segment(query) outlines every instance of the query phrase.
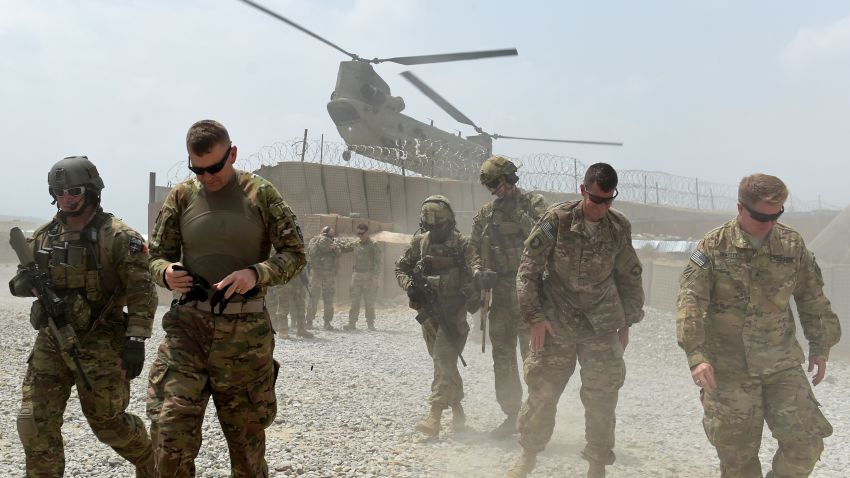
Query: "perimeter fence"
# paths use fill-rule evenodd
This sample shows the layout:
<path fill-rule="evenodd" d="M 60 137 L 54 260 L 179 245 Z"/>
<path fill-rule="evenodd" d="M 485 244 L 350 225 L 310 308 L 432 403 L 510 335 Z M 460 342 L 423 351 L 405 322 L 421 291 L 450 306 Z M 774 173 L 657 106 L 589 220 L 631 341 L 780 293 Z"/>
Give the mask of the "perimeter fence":
<path fill-rule="evenodd" d="M 375 146 L 349 146 L 341 142 L 310 138 L 295 138 L 290 140 L 275 142 L 237 161 L 237 168 L 253 171 L 263 166 L 273 166 L 281 162 L 307 162 L 386 172 L 408 176 L 435 176 L 431 172 L 440 172 L 436 176 L 463 179 L 475 179 L 477 168 L 469 165 L 482 163 L 484 157 L 477 152 L 453 150 L 444 144 L 428 141 L 417 141 L 414 148 L 394 148 Z M 737 186 L 655 171 L 637 170 L 619 170 L 618 199 L 637 203 L 652 204 L 688 209 L 728 211 L 735 209 L 737 202 Z M 511 159 L 521 168 L 522 186 L 526 189 L 570 193 L 578 193 L 580 184 L 588 165 L 575 157 L 538 153 Z M 840 207 L 817 200 L 805 200 L 792 195 L 787 202 L 788 211 L 840 210 Z M 182 162 L 171 167 L 167 175 L 170 186 L 190 176 Z"/>

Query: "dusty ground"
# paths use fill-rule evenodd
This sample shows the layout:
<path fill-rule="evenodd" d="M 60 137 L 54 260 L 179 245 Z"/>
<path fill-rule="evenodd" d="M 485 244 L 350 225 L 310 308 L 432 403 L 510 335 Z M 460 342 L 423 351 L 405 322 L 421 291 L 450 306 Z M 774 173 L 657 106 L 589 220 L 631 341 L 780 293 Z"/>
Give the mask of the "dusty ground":
<path fill-rule="evenodd" d="M 479 343 L 471 341 L 465 354 L 469 367 L 461 371 L 465 382 L 469 431 L 454 433 L 445 428 L 438 441 L 422 442 L 411 427 L 427 412 L 426 399 L 431 378 L 431 365 L 412 313 L 401 306 L 380 311 L 377 332 L 319 332 L 314 340 L 278 340 L 275 355 L 284 368 L 276 390 L 281 404 L 277 421 L 268 429 L 268 458 L 273 476 L 310 476 L 463 477 L 500 476 L 519 448 L 514 440 L 492 441 L 486 433 L 503 419 L 493 394 L 493 380 L 490 355 L 481 355 Z M 618 406 L 617 463 L 608 469 L 610 477 L 718 477 L 717 458 L 702 432 L 696 387 L 690 381 L 683 353 L 676 346 L 673 316 L 648 308 L 645 322 L 635 327 L 626 356 L 628 375 Z M 29 301 L 10 297 L 6 288 L 0 286 L 0 350 L 4 351 L 0 365 L 0 475 L 21 475 L 24 456 L 14 427 L 25 361 L 35 334 L 28 322 Z M 850 415 L 846 377 L 850 366 L 837 360 L 830 363 L 827 379 L 815 391 L 835 429 L 813 477 L 845 477 L 850 466 Z M 555 435 L 532 476 L 580 476 L 586 464 L 578 457 L 583 444 L 583 416 L 576 375 L 561 399 Z M 112 451 L 95 440 L 79 410 L 74 393 L 68 408 L 63 432 L 66 440 L 67 476 L 105 477 L 132 476 L 132 470 Z M 229 477 L 226 448 L 211 406 L 205 423 L 203 447 L 197 461 L 200 477 Z M 144 379 L 133 380 L 130 410 L 144 417 Z M 775 443 L 766 428 L 761 458 L 767 471 Z M 154 338 L 147 343 L 148 364 L 161 337 L 158 319 Z M 0 265 L 0 277 L 11 277 L 13 268 Z M 344 314 L 338 312 L 336 323 L 342 324 Z"/>

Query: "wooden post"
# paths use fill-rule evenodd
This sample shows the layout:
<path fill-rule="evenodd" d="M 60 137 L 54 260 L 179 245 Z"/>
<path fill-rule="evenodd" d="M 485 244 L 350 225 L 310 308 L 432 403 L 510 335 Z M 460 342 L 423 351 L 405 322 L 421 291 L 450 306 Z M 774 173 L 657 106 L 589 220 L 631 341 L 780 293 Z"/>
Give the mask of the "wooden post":
<path fill-rule="evenodd" d="M 320 164 L 323 164 L 323 134 L 321 134 L 320 139 Z"/>
<path fill-rule="evenodd" d="M 644 204 L 648 203 L 647 202 L 647 179 L 646 174 L 643 175 L 644 185 Z"/>
<path fill-rule="evenodd" d="M 696 207 L 699 211 L 700 208 L 699 195 L 699 187 L 698 178 L 695 178 L 695 187 L 696 203 Z"/>
<path fill-rule="evenodd" d="M 301 162 L 303 163 L 305 159 L 306 149 L 307 151 L 307 139 L 308 129 L 304 129 L 304 136 L 302 145 Z"/>

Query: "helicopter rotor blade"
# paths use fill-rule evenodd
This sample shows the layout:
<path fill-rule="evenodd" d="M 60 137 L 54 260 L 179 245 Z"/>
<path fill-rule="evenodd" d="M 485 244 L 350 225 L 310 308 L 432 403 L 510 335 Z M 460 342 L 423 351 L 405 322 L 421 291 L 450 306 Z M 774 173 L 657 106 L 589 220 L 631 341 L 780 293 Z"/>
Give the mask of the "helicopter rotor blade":
<path fill-rule="evenodd" d="M 519 52 L 515 49 L 501 49 L 499 50 L 493 50 L 440 54 L 415 56 L 397 57 L 382 59 L 374 58 L 371 63 L 392 62 L 408 66 L 415 65 L 469 60 L 507 56 L 517 56 Z"/>
<path fill-rule="evenodd" d="M 419 90 L 433 101 L 458 122 L 471 126 L 481 133 L 480 128 L 470 119 L 458 110 L 421 80 L 409 71 L 401 72 L 402 76 L 413 84 Z"/>
<path fill-rule="evenodd" d="M 609 142 L 595 141 L 573 140 L 543 138 L 522 137 L 508 136 L 493 134 L 491 138 L 496 139 L 502 138 L 507 139 L 528 140 L 546 142 L 572 143 L 575 144 L 599 145 L 608 146 L 623 146 L 623 142 Z"/>
<path fill-rule="evenodd" d="M 314 38 L 339 51 L 355 60 L 359 58 L 356 54 L 350 53 L 337 45 L 322 37 L 305 28 L 275 12 L 265 7 L 250 0 L 239 0 L 244 3 L 257 9 L 293 27 Z"/>

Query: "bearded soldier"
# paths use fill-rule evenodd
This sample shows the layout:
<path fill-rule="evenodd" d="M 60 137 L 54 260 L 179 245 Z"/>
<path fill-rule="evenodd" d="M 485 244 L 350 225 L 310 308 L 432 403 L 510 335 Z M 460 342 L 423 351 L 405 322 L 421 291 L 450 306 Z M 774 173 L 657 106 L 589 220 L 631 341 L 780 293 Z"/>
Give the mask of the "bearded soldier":
<path fill-rule="evenodd" d="M 422 203 L 420 225 L 422 233 L 414 235 L 409 246 L 396 263 L 395 272 L 399 286 L 407 292 L 411 307 L 419 312 L 417 319 L 421 326 L 427 349 L 433 361 L 434 373 L 429 401 L 431 408 L 429 415 L 416 425 L 416 429 L 429 437 L 435 437 L 439 435 L 442 410 L 451 407 L 454 429 L 461 429 L 465 423 L 465 415 L 461 403 L 464 395 L 462 379 L 459 373 L 457 364 L 465 344 L 469 329 L 466 319 L 466 302 L 471 298 L 475 299 L 472 281 L 472 268 L 478 266 L 474 253 L 467 238 L 462 236 L 455 228 L 455 217 L 449 201 L 444 196 L 436 195 L 428 198 Z"/>
<path fill-rule="evenodd" d="M 78 363 L 61 350 L 60 341 L 48 327 L 47 311 L 40 302 L 34 302 L 31 313 L 31 323 L 38 332 L 22 386 L 22 404 L 18 419 L 18 431 L 26 456 L 26 477 L 55 477 L 64 475 L 65 462 L 61 429 L 65 409 L 72 387 L 76 385 L 82 411 L 97 438 L 135 466 L 137 477 L 154 477 L 154 460 L 150 438 L 140 418 L 125 411 L 129 401 L 129 381 L 139 375 L 143 367 L 145 338 L 150 337 L 157 296 L 147 266 L 148 257 L 146 244 L 138 233 L 100 207 L 101 194 L 104 184 L 94 164 L 84 156 L 74 156 L 58 161 L 48 174 L 49 193 L 58 205 L 58 212 L 52 221 L 36 230 L 29 242 L 40 271 L 48 274 L 57 295 L 64 304 L 64 321 L 71 325 L 79 343 Z M 34 284 L 22 269 L 9 283 L 13 294 L 22 297 L 32 297 Z"/>
<path fill-rule="evenodd" d="M 523 249 L 523 242 L 528 236 L 534 224 L 546 210 L 545 200 L 541 194 L 523 191 L 516 186 L 519 179 L 515 164 L 503 156 L 493 156 L 486 160 L 480 168 L 480 181 L 496 199 L 483 206 L 473 220 L 473 226 L 470 243 L 481 259 L 481 269 L 474 272 L 482 290 L 492 291 L 492 302 L 488 319 L 489 337 L 491 342 L 497 401 L 507 417 L 491 434 L 494 438 L 505 438 L 516 432 L 516 421 L 522 399 L 522 389 L 517 362 L 517 342 L 523 359 L 528 355 L 529 337 L 528 325 L 521 320 L 516 295 L 516 276 Z"/>

